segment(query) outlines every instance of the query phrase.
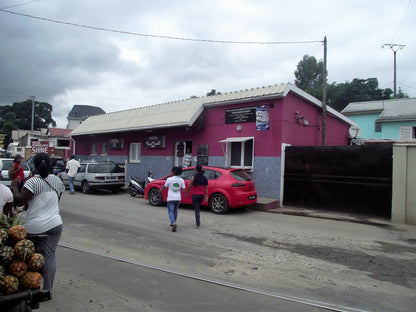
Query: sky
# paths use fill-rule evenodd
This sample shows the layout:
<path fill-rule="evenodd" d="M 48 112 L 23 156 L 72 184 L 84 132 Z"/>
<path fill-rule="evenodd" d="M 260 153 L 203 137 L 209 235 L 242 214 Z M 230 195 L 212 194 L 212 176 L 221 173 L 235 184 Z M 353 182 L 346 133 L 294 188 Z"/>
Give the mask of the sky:
<path fill-rule="evenodd" d="M 192 96 L 205 96 L 211 89 L 224 93 L 284 83 L 294 83 L 296 66 L 304 55 L 314 56 L 318 61 L 323 59 L 323 39 L 327 36 L 327 59 L 328 83 L 340 83 L 358 79 L 378 78 L 380 88 L 394 88 L 394 51 L 387 44 L 393 44 L 396 51 L 397 87 L 412 98 L 416 96 L 416 0 L 295 0 L 291 1 L 271 0 L 87 0 L 0 0 L 0 106 L 27 100 L 32 95 L 36 101 L 49 103 L 54 107 L 52 116 L 59 128 L 66 128 L 68 114 L 74 105 L 91 105 L 101 107 L 106 113 L 186 99 Z"/>

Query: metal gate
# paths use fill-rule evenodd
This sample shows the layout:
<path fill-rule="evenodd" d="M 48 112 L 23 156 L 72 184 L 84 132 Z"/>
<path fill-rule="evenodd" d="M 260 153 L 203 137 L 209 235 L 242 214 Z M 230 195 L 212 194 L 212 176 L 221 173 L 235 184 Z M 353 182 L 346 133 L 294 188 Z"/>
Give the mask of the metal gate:
<path fill-rule="evenodd" d="M 368 145 L 366 146 L 286 146 L 284 182 L 284 205 L 355 213 L 390 218 L 391 214 L 392 184 L 392 145 Z"/>

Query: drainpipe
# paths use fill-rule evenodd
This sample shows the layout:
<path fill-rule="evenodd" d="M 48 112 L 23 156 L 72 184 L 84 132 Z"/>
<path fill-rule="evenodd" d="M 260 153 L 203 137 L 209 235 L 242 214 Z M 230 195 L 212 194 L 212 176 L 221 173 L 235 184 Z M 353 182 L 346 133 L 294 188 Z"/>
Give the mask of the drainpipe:
<path fill-rule="evenodd" d="M 76 142 L 72 137 L 71 135 L 70 138 L 73 143 L 73 153 L 72 154 L 76 155 Z"/>

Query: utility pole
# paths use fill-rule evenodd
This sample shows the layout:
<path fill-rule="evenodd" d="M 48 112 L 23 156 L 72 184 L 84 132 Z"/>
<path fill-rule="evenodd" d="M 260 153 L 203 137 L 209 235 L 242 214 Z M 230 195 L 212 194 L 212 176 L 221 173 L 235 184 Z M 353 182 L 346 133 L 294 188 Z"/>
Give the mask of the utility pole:
<path fill-rule="evenodd" d="M 327 39 L 325 35 L 323 43 L 324 45 L 324 51 L 323 72 L 323 86 L 322 107 L 322 145 L 325 146 L 326 144 L 326 113 L 327 109 L 326 105 L 327 97 Z"/>
<path fill-rule="evenodd" d="M 396 55 L 397 51 L 398 51 L 404 48 L 405 46 L 406 45 L 392 44 L 385 44 L 381 47 L 383 48 L 386 46 L 390 47 L 391 49 L 394 53 L 394 98 L 396 95 Z"/>
<path fill-rule="evenodd" d="M 32 101 L 32 111 L 31 126 L 31 133 L 33 133 L 34 129 L 34 99 L 37 97 L 33 96 L 29 96 L 29 97 Z"/>

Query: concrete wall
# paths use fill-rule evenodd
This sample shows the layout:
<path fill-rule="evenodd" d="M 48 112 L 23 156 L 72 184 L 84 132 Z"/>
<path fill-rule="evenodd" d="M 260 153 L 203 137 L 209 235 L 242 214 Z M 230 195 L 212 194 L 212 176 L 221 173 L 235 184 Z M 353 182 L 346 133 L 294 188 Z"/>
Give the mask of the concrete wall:
<path fill-rule="evenodd" d="M 393 185 L 392 208 L 392 221 L 398 223 L 403 223 L 416 225 L 416 145 L 395 144 L 393 148 Z"/>

